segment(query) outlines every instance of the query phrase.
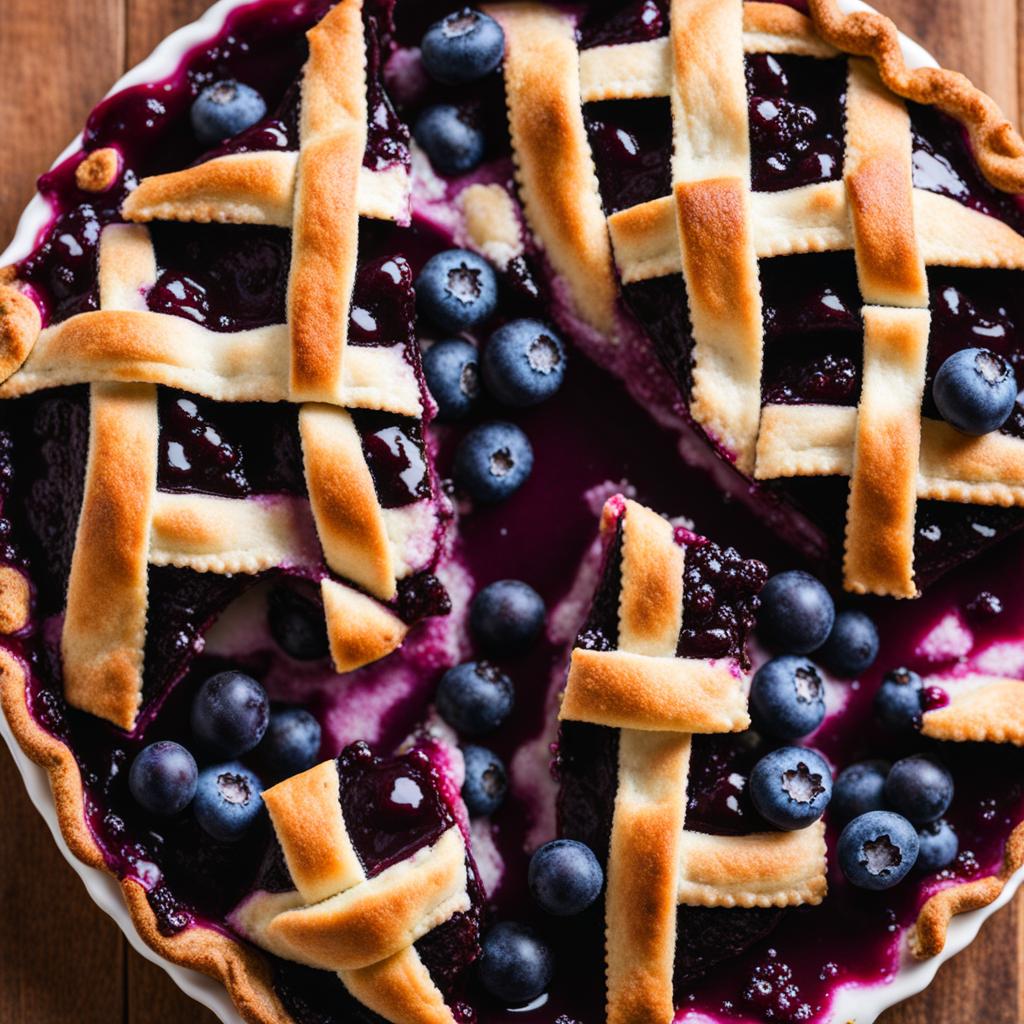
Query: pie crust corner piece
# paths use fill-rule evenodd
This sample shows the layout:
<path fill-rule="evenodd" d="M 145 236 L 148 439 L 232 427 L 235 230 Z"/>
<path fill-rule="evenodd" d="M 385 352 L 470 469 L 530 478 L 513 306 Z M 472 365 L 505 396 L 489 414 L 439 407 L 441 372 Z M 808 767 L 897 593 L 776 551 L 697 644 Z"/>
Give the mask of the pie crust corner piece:
<path fill-rule="evenodd" d="M 913 536 L 916 503 L 936 499 L 994 508 L 1024 505 L 1024 455 L 1016 438 L 966 445 L 920 413 L 929 325 L 926 267 L 1024 268 L 1020 236 L 912 185 L 903 100 L 941 110 L 963 123 L 984 178 L 1003 192 L 1024 194 L 1024 144 L 989 98 L 951 71 L 906 68 L 894 25 L 878 13 L 843 14 L 835 0 L 809 0 L 810 19 L 780 4 L 672 0 L 670 34 L 640 53 L 579 51 L 562 9 L 510 2 L 488 7 L 505 29 L 509 127 L 523 227 L 560 280 L 574 317 L 604 339 L 621 330 L 620 286 L 682 274 L 695 346 L 690 414 L 752 480 L 849 475 L 844 561 L 848 590 L 899 597 L 916 596 Z M 408 168 L 367 169 L 367 49 L 360 3 L 343 0 L 310 31 L 296 151 L 227 154 L 172 172 L 144 176 L 115 223 L 101 226 L 96 306 L 44 323 L 30 283 L 0 271 L 0 396 L 13 398 L 68 384 L 88 387 L 89 445 L 60 646 L 69 702 L 129 732 L 141 720 L 149 567 L 233 576 L 324 558 L 323 593 L 330 651 L 339 672 L 359 670 L 400 649 L 409 625 L 396 610 L 403 582 L 425 565 L 413 540 L 444 514 L 411 500 L 407 516 L 381 501 L 358 425 L 372 416 L 416 421 L 425 413 L 424 393 L 403 352 L 349 338 L 364 221 L 408 222 Z M 629 500 L 605 511 L 605 530 L 630 529 L 615 651 L 575 651 L 562 704 L 562 717 L 622 732 L 608 901 L 610 1019 L 666 1024 L 674 1011 L 671 989 L 677 906 L 780 907 L 821 902 L 825 884 L 822 830 L 813 828 L 784 850 L 778 840 L 746 836 L 742 858 L 712 837 L 682 830 L 690 734 L 744 730 L 749 722 L 734 668 L 676 657 L 684 555 L 665 519 Z M 352 848 L 341 807 L 323 799 L 339 769 L 331 760 L 266 792 L 270 818 L 292 885 L 234 912 L 239 932 L 284 959 L 335 972 L 355 1002 L 398 1024 L 452 1021 L 452 1011 L 414 949 L 416 940 L 471 909 L 475 870 L 456 813 L 443 833 L 370 878 Z M 798 252 L 853 252 L 864 305 L 863 393 L 858 406 L 761 405 L 762 313 L 757 261 Z M 173 388 L 216 401 L 301 403 L 296 427 L 308 500 L 235 505 L 228 497 L 168 492 L 157 487 L 158 388 Z M 797 194 L 752 191 L 741 64 L 746 52 L 851 57 L 845 177 Z M 217 334 L 184 318 L 139 307 L 141 291 L 154 285 L 164 222 L 262 225 L 294 232 L 282 322 Z M 16 566 L 0 567 L 0 702 L 20 746 L 48 773 L 63 836 L 78 859 L 102 871 L 110 867 L 89 825 L 79 763 L 35 700 L 21 642 L 34 610 L 34 586 Z M 581 111 L 582 103 L 665 96 L 673 106 L 672 186 L 664 195 L 607 217 Z M 266 959 L 254 946 L 197 923 L 170 936 L 162 931 L 143 877 L 123 877 L 121 890 L 140 934 L 161 956 L 223 981 L 244 1019 L 269 1024 L 289 1020 Z M 1015 828 L 998 873 L 942 889 L 924 902 L 908 938 L 915 957 L 937 956 L 953 916 L 990 904 L 1024 860 L 1024 833 Z M 491 191 L 478 191 L 459 205 L 476 216 L 472 237 L 499 260 L 516 250 L 518 213 Z M 81 192 L 102 194 L 121 171 L 116 149 L 100 149 L 77 165 Z M 630 857 L 643 859 L 665 888 L 657 911 L 639 921 Z M 977 737 L 935 715 L 925 734 L 953 740 Z M 715 248 L 715 228 L 726 222 L 730 244 Z M 646 827 L 672 843 L 643 846 Z M 880 230 L 877 210 L 891 211 L 891 230 Z M 544 67 L 529 55 L 534 45 L 551 57 Z M 555 122 L 562 152 L 542 130 Z M 878 439 L 897 436 L 896 454 Z M 719 106 L 697 103 L 710 90 Z"/>

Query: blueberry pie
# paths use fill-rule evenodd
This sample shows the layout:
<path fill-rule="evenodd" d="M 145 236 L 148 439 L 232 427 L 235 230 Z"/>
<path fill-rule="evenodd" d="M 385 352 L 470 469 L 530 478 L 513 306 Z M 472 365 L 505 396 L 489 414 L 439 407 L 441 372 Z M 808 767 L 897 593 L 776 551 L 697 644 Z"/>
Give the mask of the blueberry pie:
<path fill-rule="evenodd" d="M 31 249 L 10 249 L 0 279 L 0 695 L 17 742 L 49 773 L 63 834 L 79 859 L 118 878 L 139 934 L 164 957 L 224 981 L 243 1019 L 261 1024 L 492 1024 L 511 1012 L 555 1022 L 844 1021 L 855 998 L 879 1011 L 905 957 L 937 957 L 955 915 L 991 904 L 1024 860 L 1024 511 L 1024 300 L 1024 143 L 989 99 L 952 71 L 907 68 L 894 25 L 874 12 L 844 13 L 837 1 L 621 0 L 572 6 L 518 0 L 460 8 L 408 0 L 263 0 L 239 4 L 173 71 L 115 91 L 91 112 L 78 149 L 38 180 L 48 214 L 27 213 Z"/>

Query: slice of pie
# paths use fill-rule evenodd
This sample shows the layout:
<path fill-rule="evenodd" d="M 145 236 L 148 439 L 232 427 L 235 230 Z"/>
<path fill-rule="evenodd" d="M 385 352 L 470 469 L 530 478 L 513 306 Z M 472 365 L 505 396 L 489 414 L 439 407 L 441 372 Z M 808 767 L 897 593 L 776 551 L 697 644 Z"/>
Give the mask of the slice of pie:
<path fill-rule="evenodd" d="M 166 958 L 223 980 L 245 1019 L 261 1023 L 491 1024 L 524 1009 L 550 1020 L 666 1024 L 673 1019 L 845 1020 L 844 994 L 897 976 L 903 953 L 938 955 L 953 915 L 992 903 L 1023 859 L 1024 609 L 1016 584 L 1024 561 L 1024 415 L 1016 398 L 1024 341 L 1024 144 L 989 99 L 951 71 L 907 68 L 895 28 L 877 13 L 843 14 L 836 1 L 621 0 L 572 6 L 516 0 L 463 9 L 408 0 L 260 0 L 235 4 L 210 38 L 109 96 L 90 115 L 79 148 L 39 180 L 47 217 L 35 205 L 0 280 L 0 695 L 17 741 L 49 772 L 63 833 L 76 856 L 118 878 L 139 934 Z M 558 838 L 590 873 L 590 901 L 559 917 L 544 900 L 536 853 Z M 783 613 L 794 637 L 812 605 L 829 613 L 813 644 L 752 639 L 764 597 L 777 614 L 782 575 L 810 604 Z M 789 700 L 814 727 L 779 727 Z"/>

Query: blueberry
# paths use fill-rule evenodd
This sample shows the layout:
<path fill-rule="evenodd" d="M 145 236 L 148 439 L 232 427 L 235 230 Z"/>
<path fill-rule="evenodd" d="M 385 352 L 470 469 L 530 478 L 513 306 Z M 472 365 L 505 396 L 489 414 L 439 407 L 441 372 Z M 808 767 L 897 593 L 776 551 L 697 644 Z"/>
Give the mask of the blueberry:
<path fill-rule="evenodd" d="M 436 343 L 426 350 L 422 358 L 424 376 L 429 390 L 438 407 L 438 420 L 451 421 L 462 419 L 477 405 L 480 395 L 478 352 L 473 345 L 461 339 L 448 339 Z"/>
<path fill-rule="evenodd" d="M 178 743 L 171 741 L 160 741 L 150 744 L 142 749 L 132 763 L 129 774 L 129 789 L 135 801 L 152 814 L 163 816 L 173 816 L 183 810 L 192 800 L 196 792 L 198 771 L 196 763 L 190 752 Z"/>
<path fill-rule="evenodd" d="M 276 779 L 283 779 L 304 771 L 315 763 L 321 745 L 321 727 L 316 718 L 306 709 L 290 707 L 271 712 L 267 731 L 255 751 L 255 755 L 266 777 Z"/>
<path fill-rule="evenodd" d="M 468 432 L 459 444 L 454 457 L 453 474 L 456 484 L 477 502 L 496 503 L 509 497 L 526 482 L 533 468 L 533 451 L 529 441 L 521 429 L 512 424 L 504 422 L 492 422 L 477 426 Z"/>
<path fill-rule="evenodd" d="M 268 599 L 267 624 L 273 639 L 284 652 L 296 660 L 311 661 L 325 658 L 328 653 L 328 638 L 322 604 L 299 593 L 291 587 L 279 586 L 271 590 Z"/>
<path fill-rule="evenodd" d="M 885 783 L 885 799 L 890 806 L 917 826 L 937 820 L 947 811 L 953 796 L 953 778 L 947 769 L 936 761 L 923 755 L 916 755 L 899 760 L 892 767 Z"/>
<path fill-rule="evenodd" d="M 191 122 L 194 133 L 202 145 L 213 146 L 232 136 L 236 135 L 260 121 L 266 116 L 267 110 L 265 101 L 257 91 L 244 83 L 229 79 L 214 83 L 204 88 L 191 107 Z"/>
<path fill-rule="evenodd" d="M 832 629 L 835 616 L 834 603 L 826 588 L 818 579 L 803 571 L 788 571 L 770 578 L 760 593 L 761 606 L 758 621 L 759 632 L 765 641 L 775 649 L 787 654 L 806 654 L 819 648 L 827 639 Z"/>
<path fill-rule="evenodd" d="M 262 787 L 257 777 L 240 763 L 234 762 L 205 768 L 200 774 L 193 809 L 198 824 L 211 837 L 222 842 L 238 841 L 255 823 L 263 808 Z"/>
<path fill-rule="evenodd" d="M 439 713 L 448 724 L 464 735 L 479 736 L 495 730 L 510 714 L 514 703 L 513 685 L 509 677 L 496 666 L 486 661 L 470 661 L 451 667 L 442 677 L 438 687 L 436 702 Z"/>
<path fill-rule="evenodd" d="M 583 843 L 567 839 L 558 839 L 541 846 L 531 857 L 528 872 L 528 884 L 534 900 L 547 913 L 558 916 L 570 916 L 580 913 L 595 902 L 602 890 L 604 879 L 602 868 L 591 849 Z"/>
<path fill-rule="evenodd" d="M 494 582 L 479 591 L 471 604 L 469 622 L 471 632 L 478 645 L 488 654 L 503 657 L 519 654 L 537 638 L 544 626 L 546 609 L 543 599 L 532 587 L 522 581 L 508 579 Z"/>
<path fill-rule="evenodd" d="M 839 866 L 852 885 L 869 890 L 884 890 L 896 885 L 912 870 L 917 859 L 920 845 L 918 835 L 911 823 L 901 815 L 887 811 L 875 810 L 856 817 L 845 826 L 838 841 L 837 851 Z"/>
<path fill-rule="evenodd" d="M 918 870 L 924 872 L 934 872 L 949 866 L 956 858 L 959 848 L 958 835 L 944 818 L 918 828 L 920 848 L 916 864 Z"/>
<path fill-rule="evenodd" d="M 880 760 L 868 760 L 853 764 L 842 770 L 835 779 L 833 796 L 830 806 L 830 819 L 840 822 L 845 822 L 869 811 L 878 810 L 885 808 L 884 785 L 890 766 L 888 762 Z"/>
<path fill-rule="evenodd" d="M 431 25 L 423 37 L 421 44 L 421 60 L 431 78 L 444 84 L 462 84 L 476 81 L 494 70 L 502 60 L 505 42 L 503 30 L 495 20 L 479 11 L 466 7 Z"/>
<path fill-rule="evenodd" d="M 505 767 L 500 758 L 491 751 L 479 746 L 469 745 L 463 748 L 463 754 L 465 765 L 465 778 L 462 789 L 462 797 L 469 813 L 473 818 L 492 814 L 503 804 L 507 791 L 507 775 Z"/>
<path fill-rule="evenodd" d="M 478 977 L 485 990 L 503 1003 L 513 1005 L 529 1002 L 544 992 L 550 983 L 554 971 L 550 950 L 536 933 L 526 926 L 510 922 L 502 922 L 495 925 L 487 932 L 482 941 L 482 955 L 477 965 Z"/>
<path fill-rule="evenodd" d="M 982 435 L 996 430 L 1003 425 L 1013 410 L 1018 390 L 1013 368 L 1003 357 L 985 348 L 967 348 L 954 353 L 945 360 L 935 375 L 932 392 L 935 403 L 941 416 L 954 427 L 967 434 Z"/>
<path fill-rule="evenodd" d="M 490 336 L 482 350 L 481 363 L 484 382 L 489 392 L 501 403 L 515 407 L 525 407 L 537 404 L 552 396 L 560 387 L 565 376 L 566 352 L 564 344 L 555 332 L 539 321 L 531 319 L 520 319 L 507 322 Z"/>
<path fill-rule="evenodd" d="M 786 740 L 792 740 L 808 735 L 820 725 L 825 715 L 824 686 L 815 666 L 804 657 L 783 656 L 772 659 L 761 666 L 755 674 L 750 688 L 750 708 L 755 727 L 761 732 Z"/>
<path fill-rule="evenodd" d="M 768 822 L 783 830 L 792 830 L 807 827 L 821 817 L 831 798 L 832 780 L 830 769 L 820 754 L 808 748 L 782 747 L 765 756 L 754 766 L 749 779 L 749 793 L 759 814 Z"/>
<path fill-rule="evenodd" d="M 427 155 L 435 171 L 441 175 L 452 176 L 465 174 L 473 170 L 482 162 L 485 149 L 485 135 L 472 121 L 469 114 L 454 105 L 438 104 L 426 108 L 418 117 L 413 126 L 413 137 Z"/>
<path fill-rule="evenodd" d="M 865 672 L 874 662 L 879 652 L 879 634 L 873 620 L 863 612 L 852 610 L 845 610 L 837 613 L 832 629 L 818 656 L 822 663 L 838 677 L 854 678 Z"/>
<path fill-rule="evenodd" d="M 451 249 L 434 255 L 424 265 L 415 283 L 417 304 L 420 314 L 445 331 L 458 332 L 469 328 L 490 317 L 496 307 L 498 289 L 496 276 L 492 268 L 483 258 L 467 250 Z"/>
<path fill-rule="evenodd" d="M 899 668 L 887 673 L 874 697 L 874 709 L 875 715 L 883 726 L 893 732 L 907 732 L 919 728 L 922 711 L 923 683 L 918 674 L 905 668 Z"/>
<path fill-rule="evenodd" d="M 269 701 L 263 688 L 258 682 L 242 672 L 229 670 L 213 675 L 202 684 L 192 703 L 190 721 L 193 735 L 210 752 L 221 756 L 234 757 L 252 750 L 262 739 L 269 721 Z"/>

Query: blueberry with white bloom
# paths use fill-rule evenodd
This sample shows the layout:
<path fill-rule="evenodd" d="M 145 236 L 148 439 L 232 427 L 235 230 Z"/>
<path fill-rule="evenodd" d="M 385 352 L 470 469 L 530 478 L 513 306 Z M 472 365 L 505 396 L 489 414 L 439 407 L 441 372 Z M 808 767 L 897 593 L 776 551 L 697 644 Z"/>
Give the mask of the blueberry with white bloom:
<path fill-rule="evenodd" d="M 143 748 L 133 761 L 129 773 L 129 790 L 137 803 L 152 814 L 162 816 L 172 816 L 182 811 L 192 800 L 196 792 L 198 771 L 196 763 L 191 753 L 175 741 L 158 741 Z"/>
<path fill-rule="evenodd" d="M 418 117 L 413 126 L 413 137 L 427 155 L 434 170 L 441 175 L 452 176 L 465 174 L 477 167 L 482 161 L 485 150 L 485 136 L 468 112 L 456 106 L 448 104 L 438 104 L 426 108 Z"/>
<path fill-rule="evenodd" d="M 878 810 L 863 814 L 849 822 L 843 830 L 838 841 L 837 852 L 839 866 L 852 885 L 869 890 L 885 890 L 897 884 L 914 868 L 919 854 L 920 840 L 914 826 L 902 815 L 888 811 Z"/>
<path fill-rule="evenodd" d="M 290 707 L 272 711 L 267 731 L 254 752 L 260 767 L 269 778 L 283 779 L 299 773 L 313 766 L 319 753 L 321 742 L 321 727 L 317 719 L 308 711 L 302 708 Z"/>
<path fill-rule="evenodd" d="M 234 842 L 240 840 L 258 820 L 263 808 L 261 783 L 254 773 L 238 762 L 207 767 L 200 773 L 193 808 L 196 820 L 202 829 L 213 838 L 221 842 Z"/>
<path fill-rule="evenodd" d="M 967 348 L 954 353 L 944 361 L 934 378 L 932 392 L 936 406 L 943 419 L 962 432 L 977 436 L 995 431 L 1005 423 L 1013 409 L 1018 391 L 1017 383 L 1013 368 L 1007 360 L 993 351 L 983 348 Z"/>
<path fill-rule="evenodd" d="M 830 805 L 830 820 L 844 822 L 870 811 L 884 809 L 885 805 L 884 788 L 890 767 L 888 762 L 881 760 L 867 760 L 850 765 L 842 770 L 835 779 L 833 795 Z"/>
<path fill-rule="evenodd" d="M 922 755 L 916 755 L 898 760 L 889 771 L 885 786 L 885 798 L 890 807 L 902 814 L 916 825 L 926 824 L 936 820 L 944 814 L 952 801 L 954 788 L 952 775 L 945 767 L 932 758 Z"/>
<path fill-rule="evenodd" d="M 525 483 L 532 471 L 534 458 L 531 444 L 519 426 L 504 422 L 492 422 L 479 425 L 468 432 L 460 442 L 455 454 L 453 472 L 455 483 L 473 499 L 482 503 L 494 503 L 507 499 Z"/>
<path fill-rule="evenodd" d="M 498 287 L 496 275 L 489 263 L 477 254 L 464 249 L 449 249 L 436 254 L 425 263 L 415 282 L 417 306 L 420 314 L 444 331 L 457 332 L 470 328 L 486 319 L 493 313 L 497 303 Z"/>
<path fill-rule="evenodd" d="M 269 721 L 269 700 L 263 687 L 253 678 L 239 671 L 227 670 L 210 677 L 201 686 L 192 703 L 190 721 L 193 734 L 206 751 L 227 757 L 236 757 L 253 749 L 263 737 Z"/>
<path fill-rule="evenodd" d="M 873 704 L 876 717 L 885 728 L 893 732 L 910 732 L 919 728 L 922 712 L 923 682 L 918 674 L 906 668 L 897 668 L 887 674 L 875 695 Z"/>
<path fill-rule="evenodd" d="M 807 827 L 820 818 L 828 805 L 832 792 L 832 777 L 828 764 L 820 754 L 808 748 L 783 747 L 765 756 L 754 766 L 749 779 L 749 791 L 755 807 L 760 815 L 777 828 L 788 831 Z"/>
<path fill-rule="evenodd" d="M 463 748 L 465 775 L 462 791 L 463 800 L 471 817 L 481 817 L 491 815 L 501 806 L 505 798 L 508 786 L 506 769 L 502 760 L 490 750 L 479 746 L 470 745 Z"/>
<path fill-rule="evenodd" d="M 252 87 L 231 78 L 211 84 L 203 89 L 192 105 L 190 116 L 193 129 L 200 142 L 206 146 L 214 146 L 226 139 L 236 135 L 260 121 L 266 116 L 267 108 L 263 97 Z"/>
<path fill-rule="evenodd" d="M 927 873 L 941 870 L 952 864 L 959 852 L 959 842 L 957 834 L 944 818 L 918 828 L 920 848 L 916 864 L 916 870 Z"/>
<path fill-rule="evenodd" d="M 526 926 L 511 922 L 500 922 L 492 927 L 484 936 L 481 943 L 482 954 L 477 964 L 478 977 L 485 991 L 506 1005 L 519 1005 L 529 1002 L 544 993 L 551 981 L 553 973 L 553 963 L 550 950 L 536 932 Z"/>
<path fill-rule="evenodd" d="M 494 664 L 484 661 L 471 661 L 454 666 L 445 672 L 439 683 L 436 700 L 438 712 L 445 721 L 463 735 L 478 736 L 494 731 L 511 713 L 514 702 L 514 692 L 511 679 Z"/>
<path fill-rule="evenodd" d="M 475 346 L 461 339 L 446 339 L 436 343 L 424 352 L 422 360 L 424 376 L 430 393 L 438 407 L 437 419 L 443 422 L 464 419 L 477 404 L 481 393 L 478 354 Z"/>
<path fill-rule="evenodd" d="M 760 667 L 753 677 L 750 692 L 750 706 L 753 722 L 758 731 L 786 740 L 792 740 L 808 735 L 820 725 L 825 715 L 824 686 L 816 667 L 805 657 L 783 656 L 770 660 Z"/>
<path fill-rule="evenodd" d="M 873 620 L 863 612 L 855 610 L 845 610 L 837 613 L 832 629 L 826 642 L 816 656 L 835 675 L 846 678 L 855 678 L 867 670 L 874 662 L 879 652 L 879 634 Z"/>
<path fill-rule="evenodd" d="M 504 54 L 505 41 L 503 30 L 494 19 L 477 10 L 467 7 L 450 14 L 430 26 L 421 41 L 421 59 L 429 75 L 436 81 L 446 84 L 464 84 L 478 80 L 493 71 L 500 63 Z"/>
<path fill-rule="evenodd" d="M 521 653 L 533 643 L 544 627 L 546 611 L 544 600 L 536 590 L 523 581 L 510 579 L 494 581 L 478 592 L 471 603 L 469 626 L 474 639 L 485 652 L 497 657 L 507 657 Z"/>
<path fill-rule="evenodd" d="M 591 849 L 583 843 L 569 839 L 559 839 L 547 843 L 537 849 L 531 858 L 528 870 L 528 884 L 534 900 L 547 913 L 558 916 L 572 916 L 580 913 L 595 902 L 600 895 L 604 882 L 603 870 Z"/>
<path fill-rule="evenodd" d="M 819 648 L 827 639 L 832 629 L 835 617 L 834 603 L 828 591 L 820 581 L 806 572 L 795 570 L 775 575 L 768 580 L 760 594 L 761 605 L 758 620 L 758 629 L 761 636 L 773 649 L 785 654 L 807 654 Z"/>
<path fill-rule="evenodd" d="M 515 407 L 525 407 L 537 404 L 552 396 L 560 387 L 564 379 L 566 364 L 566 349 L 560 337 L 546 325 L 534 319 L 520 319 L 507 322 L 492 334 L 484 346 L 481 361 L 484 382 L 490 394 L 503 404 Z"/>

